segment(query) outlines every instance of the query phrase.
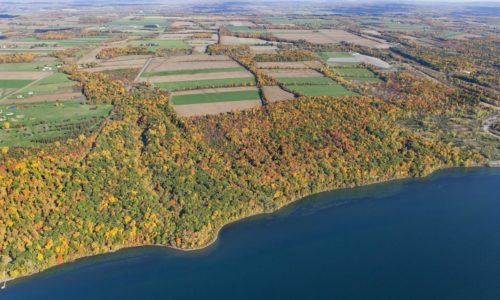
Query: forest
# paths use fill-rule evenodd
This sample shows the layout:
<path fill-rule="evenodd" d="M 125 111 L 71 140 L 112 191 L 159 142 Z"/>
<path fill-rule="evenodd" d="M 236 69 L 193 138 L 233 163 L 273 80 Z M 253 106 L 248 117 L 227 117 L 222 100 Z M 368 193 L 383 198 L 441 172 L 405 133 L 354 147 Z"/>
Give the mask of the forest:
<path fill-rule="evenodd" d="M 402 102 L 402 96 L 394 95 L 391 101 L 365 96 L 343 97 L 302 97 L 295 100 L 269 104 L 245 111 L 187 119 L 178 117 L 170 104 L 168 95 L 147 85 L 139 85 L 127 91 L 121 82 L 112 80 L 108 75 L 87 73 L 73 67 L 66 70 L 80 85 L 90 104 L 112 103 L 115 109 L 98 129 L 86 135 L 59 141 L 37 148 L 3 147 L 0 156 L 0 205 L 6 209 L 0 211 L 0 249 L 3 254 L 1 267 L 13 278 L 39 271 L 56 264 L 73 260 L 86 255 L 102 253 L 130 246 L 158 244 L 185 249 L 201 247 L 210 243 L 224 224 L 254 214 L 272 211 L 303 196 L 322 191 L 412 176 L 423 176 L 439 168 L 477 164 L 484 160 L 477 152 L 419 136 L 399 124 L 400 118 L 411 113 L 427 114 L 437 106 L 448 105 L 442 97 L 409 96 Z"/>

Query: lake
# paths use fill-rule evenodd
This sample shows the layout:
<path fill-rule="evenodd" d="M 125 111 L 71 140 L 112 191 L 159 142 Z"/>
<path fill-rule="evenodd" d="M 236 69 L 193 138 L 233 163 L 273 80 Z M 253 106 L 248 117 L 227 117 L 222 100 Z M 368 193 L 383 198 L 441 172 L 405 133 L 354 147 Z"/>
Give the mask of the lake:
<path fill-rule="evenodd" d="M 227 226 L 221 231 L 219 240 L 207 249 L 194 252 L 184 252 L 158 247 L 141 247 L 83 259 L 53 268 L 39 274 L 9 282 L 5 290 L 0 291 L 0 299 L 263 299 L 500 299 L 500 169 L 486 168 L 445 170 L 423 179 L 402 180 L 351 189 L 328 192 L 308 197 L 273 214 L 254 217 Z"/>

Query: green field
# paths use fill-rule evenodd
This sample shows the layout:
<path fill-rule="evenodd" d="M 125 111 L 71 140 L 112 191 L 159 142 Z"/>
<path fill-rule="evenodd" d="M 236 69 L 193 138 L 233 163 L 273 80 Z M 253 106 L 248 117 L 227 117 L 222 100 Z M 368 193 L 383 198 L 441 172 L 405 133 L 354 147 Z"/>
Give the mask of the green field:
<path fill-rule="evenodd" d="M 46 141 L 67 137 L 73 137 L 81 133 L 87 133 L 94 129 L 112 109 L 111 105 L 90 106 L 74 101 L 69 101 L 65 102 L 53 102 L 26 104 L 10 105 L 0 105 L 0 119 L 2 124 L 6 121 L 11 124 L 11 129 L 0 129 L 0 146 L 28 146 Z"/>
<path fill-rule="evenodd" d="M 277 16 L 269 16 L 271 17 L 266 17 L 265 20 L 273 24 L 279 25 L 286 24 L 307 25 L 311 25 L 332 24 L 336 24 L 337 22 L 333 20 L 329 20 L 316 18 L 292 18 Z"/>
<path fill-rule="evenodd" d="M 266 31 L 265 29 L 261 28 L 256 28 L 245 26 L 228 26 L 228 29 L 233 32 L 250 33 L 265 33 Z"/>
<path fill-rule="evenodd" d="M 306 96 L 342 96 L 357 95 L 353 92 L 349 91 L 342 86 L 338 84 L 331 85 L 314 85 L 292 86 L 287 86 L 287 88 L 295 92 L 298 92 Z"/>
<path fill-rule="evenodd" d="M 32 80 L 26 80 L 6 79 L 0 79 L 0 89 L 16 89 L 21 88 L 29 84 L 30 83 L 34 81 Z"/>
<path fill-rule="evenodd" d="M 330 52 L 319 52 L 319 57 L 320 55 L 321 59 L 325 61 L 329 59 L 329 58 L 336 57 L 351 57 L 351 54 L 348 52 L 338 52 L 332 51 Z"/>
<path fill-rule="evenodd" d="M 147 72 L 146 72 L 141 75 L 141 77 L 168 76 L 173 75 L 194 74 L 208 73 L 227 72 L 245 71 L 245 68 L 241 67 L 235 67 L 233 68 L 220 68 L 198 69 L 181 70 L 169 71 Z"/>
<path fill-rule="evenodd" d="M 174 96 L 172 99 L 172 103 L 175 105 L 196 104 L 202 103 L 225 102 L 233 101 L 252 100 L 256 100 L 260 99 L 259 93 L 256 91 L 234 91 L 232 92 L 208 93 L 199 94 L 183 95 Z"/>
<path fill-rule="evenodd" d="M 181 40 L 171 40 L 151 39 L 143 39 L 139 40 L 136 40 L 128 42 L 127 45 L 139 47 L 144 47 L 152 51 L 159 49 L 190 49 L 191 47 L 190 45 Z M 151 45 L 147 46 L 147 44 L 154 44 L 156 45 Z"/>
<path fill-rule="evenodd" d="M 447 40 L 456 38 L 458 36 L 462 36 L 460 35 L 466 34 L 466 32 L 460 31 L 461 32 L 451 31 L 445 31 L 437 35 L 440 38 Z"/>
<path fill-rule="evenodd" d="M 335 71 L 340 74 L 340 75 L 346 79 L 351 80 L 355 80 L 369 82 L 379 82 L 380 80 L 375 74 L 368 69 L 362 68 L 335 68 Z"/>
<path fill-rule="evenodd" d="M 40 39 L 36 37 L 29 37 L 21 38 L 15 41 L 26 43 L 27 42 L 31 44 L 19 44 L 19 47 L 15 49 L 20 49 L 24 48 L 29 49 L 30 45 L 41 44 L 45 43 L 50 46 L 56 46 L 60 47 L 69 48 L 85 46 L 92 45 L 96 45 L 110 38 L 110 35 L 101 35 L 97 36 L 90 36 L 74 37 L 76 38 L 54 40 L 50 39 L 44 40 L 46 39 Z M 51 50 L 48 47 L 47 50 Z"/>
<path fill-rule="evenodd" d="M 171 91 L 188 90 L 198 89 L 203 88 L 228 87 L 237 86 L 248 86 L 255 85 L 255 81 L 253 77 L 247 77 L 245 78 L 239 78 L 217 79 L 205 80 L 189 81 L 175 82 L 155 83 L 154 85 L 159 88 Z"/>
<path fill-rule="evenodd" d="M 324 85 L 335 84 L 336 82 L 331 79 L 327 77 L 280 77 L 276 79 L 280 82 L 280 83 L 288 85 Z"/>
<path fill-rule="evenodd" d="M 28 88 L 24 89 L 19 92 L 15 94 L 10 96 L 10 98 L 15 98 L 19 95 L 23 95 L 25 98 L 29 96 L 28 93 L 33 91 L 33 95 L 42 95 L 59 93 L 63 93 L 72 92 L 75 82 L 71 81 L 66 74 L 62 73 L 55 73 L 38 81 L 32 85 Z"/>
<path fill-rule="evenodd" d="M 138 27 L 142 28 L 147 25 L 158 25 L 161 27 L 165 27 L 169 25 L 170 23 L 168 20 L 162 17 L 155 17 L 135 18 L 128 17 L 120 19 L 114 21 L 110 23 L 111 26 L 116 27 L 131 27 L 133 28 Z M 162 29 L 164 28 L 160 28 L 158 29 Z"/>
<path fill-rule="evenodd" d="M 52 61 L 50 62 L 39 62 L 17 63 L 4 63 L 0 64 L 0 71 L 41 71 L 45 66 L 55 68 L 56 65 L 61 63 L 57 61 Z"/>

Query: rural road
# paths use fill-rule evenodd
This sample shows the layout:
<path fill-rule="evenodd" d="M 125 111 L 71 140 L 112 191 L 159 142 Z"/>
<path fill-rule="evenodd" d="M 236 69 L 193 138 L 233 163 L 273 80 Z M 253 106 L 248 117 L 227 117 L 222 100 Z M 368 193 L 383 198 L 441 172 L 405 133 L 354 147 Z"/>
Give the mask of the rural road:
<path fill-rule="evenodd" d="M 134 80 L 134 82 L 137 82 L 142 74 L 147 68 L 151 62 L 152 61 L 152 57 L 150 57 L 145 63 L 141 70 L 140 71 L 137 75 Z"/>

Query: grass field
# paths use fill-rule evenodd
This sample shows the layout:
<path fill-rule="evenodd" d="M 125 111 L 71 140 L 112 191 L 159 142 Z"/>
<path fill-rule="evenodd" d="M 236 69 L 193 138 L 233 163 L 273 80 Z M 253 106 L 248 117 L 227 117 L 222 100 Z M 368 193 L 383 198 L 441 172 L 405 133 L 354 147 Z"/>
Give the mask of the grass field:
<path fill-rule="evenodd" d="M 256 91 L 234 91 L 232 92 L 210 93 L 197 94 L 183 95 L 174 96 L 172 99 L 172 103 L 175 105 L 196 104 L 202 103 L 225 102 L 233 101 L 250 100 L 256 100 L 260 99 L 259 93 Z"/>
<path fill-rule="evenodd" d="M 146 72 L 141 75 L 141 77 L 167 76 L 172 75 L 194 74 L 209 73 L 226 72 L 245 71 L 245 68 L 241 67 L 236 67 L 232 68 L 220 68 L 198 69 L 179 70 L 171 71 L 166 71 L 150 72 Z"/>
<path fill-rule="evenodd" d="M 309 85 L 295 86 L 291 85 L 286 87 L 294 92 L 298 92 L 306 96 L 342 96 L 357 95 L 353 92 L 349 91 L 342 86 L 338 84 L 334 84 L 330 85 Z"/>
<path fill-rule="evenodd" d="M 336 82 L 331 79 L 327 77 L 285 77 L 281 78 L 282 77 L 276 79 L 281 83 L 288 85 L 326 85 L 335 84 Z"/>
<path fill-rule="evenodd" d="M 35 37 L 29 37 L 21 38 L 15 41 L 22 42 L 29 42 L 34 44 L 38 44 L 45 43 L 50 45 L 54 45 L 56 44 L 61 47 L 74 47 L 90 45 L 95 45 L 111 37 L 110 35 L 102 35 L 98 36 L 86 36 L 78 37 L 67 39 L 51 40 L 40 39 Z"/>
<path fill-rule="evenodd" d="M 259 28 L 254 28 L 246 26 L 228 26 L 228 29 L 233 32 L 250 33 L 265 33 L 266 31 L 265 29 Z"/>
<path fill-rule="evenodd" d="M 445 31 L 439 34 L 438 33 L 438 37 L 446 40 L 452 39 L 458 36 L 465 34 L 465 32 L 461 31 L 458 32 L 454 31 Z"/>
<path fill-rule="evenodd" d="M 170 23 L 167 19 L 166 19 L 162 17 L 146 17 L 141 19 L 126 17 L 128 18 L 124 18 L 116 20 L 109 24 L 115 27 L 140 27 L 142 28 L 147 25 L 157 25 L 161 27 L 165 27 L 171 24 Z M 157 28 L 160 29 L 164 29 L 162 28 Z"/>
<path fill-rule="evenodd" d="M 379 82 L 380 80 L 374 73 L 367 69 L 363 68 L 335 68 L 335 71 L 340 74 L 340 75 L 346 79 L 350 80 L 354 80 L 370 82 Z"/>
<path fill-rule="evenodd" d="M 16 89 L 21 88 L 27 85 L 33 81 L 34 80 L 21 80 L 11 79 L 8 79 L 4 80 L 0 80 L 0 89 Z"/>
<path fill-rule="evenodd" d="M 319 52 L 319 57 L 320 55 L 321 59 L 325 61 L 329 59 L 329 58 L 336 57 L 351 57 L 351 54 L 347 52 L 336 52 L 332 51 L 330 52 Z"/>
<path fill-rule="evenodd" d="M 29 92 L 33 92 L 33 95 L 44 95 L 54 93 L 60 93 L 69 92 L 73 91 L 73 89 L 75 82 L 71 81 L 66 74 L 62 73 L 55 73 L 51 75 L 40 80 L 28 88 L 21 90 L 21 91 L 10 96 L 10 98 L 15 98 L 19 95 L 23 95 L 23 97 L 27 97 Z"/>
<path fill-rule="evenodd" d="M 37 71 L 42 70 L 44 66 L 51 67 L 55 68 L 55 66 L 60 63 L 57 61 L 54 61 L 50 62 L 40 62 L 18 63 L 4 63 L 0 64 L 0 71 Z"/>
<path fill-rule="evenodd" d="M 88 132 L 95 128 L 112 109 L 112 105 L 105 105 L 93 106 L 85 105 L 75 101 L 69 101 L 67 102 L 51 102 L 16 105 L 0 105 L 0 119 L 2 123 L 6 121 L 11 124 L 11 129 L 0 129 L 0 145 L 5 146 L 28 146 L 39 143 L 43 141 L 52 140 L 59 138 L 70 137 L 83 132 Z"/>
<path fill-rule="evenodd" d="M 239 78 L 217 79 L 206 80 L 188 81 L 176 82 L 160 83 L 156 83 L 155 86 L 164 89 L 171 91 L 188 90 L 198 89 L 203 88 L 224 87 L 239 86 L 250 86 L 255 85 L 255 81 L 253 77 L 248 77 L 244 78 Z"/>
<path fill-rule="evenodd" d="M 140 47 L 144 47 L 152 51 L 159 49 L 190 49 L 191 47 L 190 45 L 181 40 L 172 40 L 150 39 L 142 39 L 140 40 L 136 40 L 128 42 L 127 45 L 135 46 Z M 147 46 L 149 45 L 148 44 L 154 44 L 152 45 Z"/>
<path fill-rule="evenodd" d="M 311 25 L 331 24 L 335 24 L 338 23 L 333 20 L 329 20 L 316 18 L 292 18 L 277 16 L 269 16 L 271 17 L 266 17 L 265 20 L 273 24 L 277 24 L 278 25 L 282 24 Z"/>

